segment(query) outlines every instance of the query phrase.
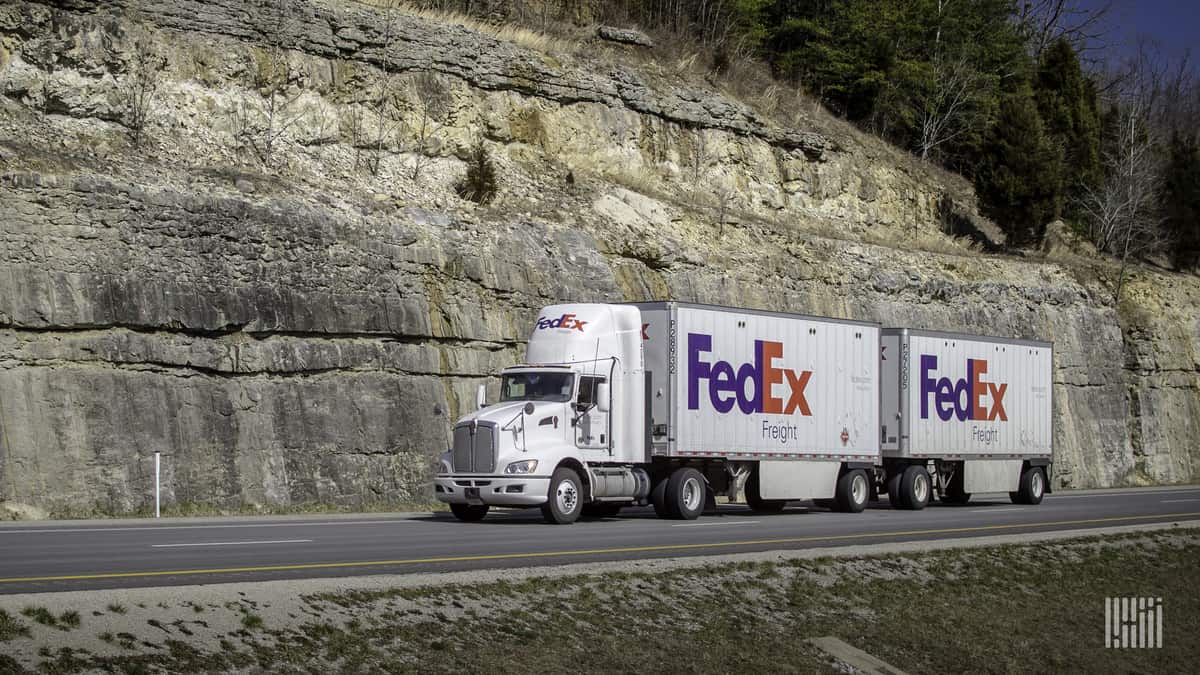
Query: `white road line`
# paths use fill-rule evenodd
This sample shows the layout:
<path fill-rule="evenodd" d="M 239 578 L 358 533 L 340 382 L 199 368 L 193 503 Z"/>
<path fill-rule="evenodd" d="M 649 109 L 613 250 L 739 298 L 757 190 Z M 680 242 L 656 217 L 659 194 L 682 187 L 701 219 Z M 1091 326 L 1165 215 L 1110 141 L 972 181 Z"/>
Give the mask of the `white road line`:
<path fill-rule="evenodd" d="M 761 521 L 732 521 L 730 522 L 717 522 L 695 523 L 670 525 L 673 527 L 694 527 L 709 526 L 732 525 L 743 525 L 759 523 Z"/>
<path fill-rule="evenodd" d="M 313 541 L 312 539 L 296 539 L 294 540 L 278 540 L 256 541 L 220 542 L 187 543 L 165 544 L 161 544 L 151 545 L 151 547 L 158 548 L 185 547 L 210 546 L 248 545 L 261 544 L 277 544 L 300 543 L 309 543 Z"/>
<path fill-rule="evenodd" d="M 391 524 L 400 524 L 422 522 L 414 519 L 395 519 L 389 520 L 342 521 L 297 522 L 213 525 L 142 526 L 118 527 L 47 528 L 43 529 L 26 529 L 18 528 L 0 529 L 0 535 L 9 534 L 57 533 L 104 532 L 162 530 L 225 529 L 234 529 L 264 527 L 288 527 L 346 525 Z"/>
<path fill-rule="evenodd" d="M 1160 500 L 1160 503 L 1174 503 L 1191 502 L 1195 502 L 1200 501 L 1200 498 L 1192 498 L 1188 499 L 1182 499 L 1164 500 Z"/>
<path fill-rule="evenodd" d="M 985 507 L 983 508 L 968 509 L 969 512 L 992 513 L 998 513 L 1020 511 L 1026 511 L 1027 509 L 1018 507 L 1002 508 L 993 508 Z"/>

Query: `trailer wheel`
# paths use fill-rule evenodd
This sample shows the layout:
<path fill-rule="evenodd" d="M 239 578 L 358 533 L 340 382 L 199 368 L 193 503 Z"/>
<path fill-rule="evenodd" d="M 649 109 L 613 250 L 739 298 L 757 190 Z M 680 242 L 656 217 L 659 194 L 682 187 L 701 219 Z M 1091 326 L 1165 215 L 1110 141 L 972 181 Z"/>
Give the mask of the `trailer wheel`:
<path fill-rule="evenodd" d="M 485 517 L 489 510 L 489 505 L 457 504 L 450 504 L 451 511 L 455 517 L 461 521 L 468 522 L 476 522 L 481 520 Z"/>
<path fill-rule="evenodd" d="M 755 512 L 769 513 L 777 513 L 782 511 L 786 506 L 787 502 L 784 500 L 770 500 L 762 499 L 760 495 L 758 469 L 756 468 L 751 474 L 744 489 L 746 501 L 747 505 Z"/>
<path fill-rule="evenodd" d="M 860 469 L 856 469 L 845 472 L 838 480 L 835 495 L 835 509 L 842 512 L 857 513 L 863 511 L 869 499 L 870 489 L 866 472 Z"/>
<path fill-rule="evenodd" d="M 696 469 L 689 467 L 683 467 L 672 473 L 666 484 L 666 502 L 669 507 L 672 517 L 680 519 L 695 520 L 703 511 L 705 499 L 705 482 L 703 476 Z"/>
<path fill-rule="evenodd" d="M 614 517 L 619 513 L 623 505 L 618 503 L 604 502 L 590 503 L 583 506 L 582 516 L 587 517 Z"/>
<path fill-rule="evenodd" d="M 554 472 L 551 479 L 547 502 L 541 508 L 545 520 L 552 524 L 569 524 L 577 520 L 582 511 L 583 495 L 582 484 L 577 473 L 572 469 L 565 467 L 559 467 Z"/>
<path fill-rule="evenodd" d="M 902 472 L 889 474 L 887 478 L 887 491 L 890 505 L 894 508 L 901 508 L 902 504 L 900 487 L 902 479 Z"/>
<path fill-rule="evenodd" d="M 900 481 L 900 501 L 903 508 L 914 510 L 923 509 L 928 503 L 931 491 L 929 475 L 925 468 L 917 465 L 910 465 L 905 469 Z"/>
<path fill-rule="evenodd" d="M 1029 467 L 1021 475 L 1018 492 L 1010 492 L 1010 500 L 1016 504 L 1035 505 L 1041 503 L 1045 490 L 1045 477 L 1041 467 Z"/>

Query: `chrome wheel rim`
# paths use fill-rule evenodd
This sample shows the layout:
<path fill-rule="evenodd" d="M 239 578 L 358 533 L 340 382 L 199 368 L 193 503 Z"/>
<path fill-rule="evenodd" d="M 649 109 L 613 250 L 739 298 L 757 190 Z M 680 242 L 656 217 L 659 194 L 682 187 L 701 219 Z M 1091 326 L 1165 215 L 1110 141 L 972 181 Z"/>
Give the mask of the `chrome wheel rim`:
<path fill-rule="evenodd" d="M 564 480 L 559 483 L 556 492 L 556 503 L 561 513 L 569 513 L 573 512 L 579 503 L 578 494 L 578 488 L 574 482 L 570 480 Z"/>
<path fill-rule="evenodd" d="M 851 493 L 855 504 L 861 504 L 866 502 L 868 493 L 868 488 L 866 479 L 860 474 L 853 477 Z"/>
<path fill-rule="evenodd" d="M 1040 471 L 1035 471 L 1032 477 L 1031 484 L 1031 494 L 1036 499 L 1041 497 L 1043 490 L 1043 479 Z"/>
<path fill-rule="evenodd" d="M 694 511 L 699 507 L 702 497 L 703 491 L 701 486 L 699 480 L 693 477 L 684 482 L 682 493 L 682 499 L 684 508 L 688 511 Z"/>
<path fill-rule="evenodd" d="M 919 474 L 914 481 L 914 496 L 918 502 L 925 502 L 928 497 L 928 478 L 923 474 Z"/>

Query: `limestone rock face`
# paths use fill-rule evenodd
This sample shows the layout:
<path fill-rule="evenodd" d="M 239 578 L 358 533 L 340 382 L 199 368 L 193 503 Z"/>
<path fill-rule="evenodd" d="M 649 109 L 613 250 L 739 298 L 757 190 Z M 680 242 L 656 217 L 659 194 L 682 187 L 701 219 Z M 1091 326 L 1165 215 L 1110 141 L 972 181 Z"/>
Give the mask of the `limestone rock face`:
<path fill-rule="evenodd" d="M 1200 476 L 1200 283 L 1196 278 L 1135 269 L 1114 303 L 1115 267 L 1094 258 L 986 256 L 945 233 L 978 219 L 964 183 L 831 122 L 804 128 L 653 68 L 589 59 L 588 50 L 547 52 L 468 27 L 347 3 L 294 1 L 291 21 L 271 24 L 241 1 L 125 3 L 73 0 L 68 3 L 11 2 L 0 6 L 0 498 L 12 513 L 128 513 L 152 501 L 153 454 L 162 452 L 166 503 L 227 506 L 427 500 L 435 456 L 447 445 L 450 424 L 473 403 L 475 388 L 520 356 L 539 307 L 556 302 L 674 299 L 872 320 L 890 325 L 1054 340 L 1056 486 L 1101 486 L 1188 481 Z M 129 143 L 127 89 L 140 34 L 167 63 L 140 149 Z M 469 147 L 483 142 L 499 168 L 498 199 L 482 208 L 455 195 Z M 250 146 L 268 102 L 257 74 L 275 56 L 287 65 L 275 146 L 268 162 Z M 427 93 L 411 77 L 431 73 L 446 104 L 420 126 Z M 383 114 L 375 103 L 384 93 L 404 102 Z"/>

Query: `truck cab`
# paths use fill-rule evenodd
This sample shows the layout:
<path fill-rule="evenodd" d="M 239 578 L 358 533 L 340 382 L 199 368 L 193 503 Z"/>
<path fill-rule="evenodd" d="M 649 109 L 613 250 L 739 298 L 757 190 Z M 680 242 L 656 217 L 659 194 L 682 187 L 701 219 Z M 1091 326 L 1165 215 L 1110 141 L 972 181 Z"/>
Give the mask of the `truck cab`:
<path fill-rule="evenodd" d="M 481 386 L 476 410 L 454 424 L 451 448 L 442 455 L 434 483 L 434 497 L 449 504 L 456 517 L 467 521 L 483 519 L 490 506 L 541 507 L 548 522 L 570 523 L 582 513 L 585 503 L 602 512 L 647 497 L 650 481 L 645 472 L 631 465 L 648 461 L 645 385 L 641 314 L 633 305 L 566 304 L 547 307 L 539 314 L 527 346 L 525 362 L 501 371 L 499 400 L 488 405 Z"/>

